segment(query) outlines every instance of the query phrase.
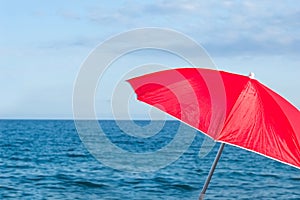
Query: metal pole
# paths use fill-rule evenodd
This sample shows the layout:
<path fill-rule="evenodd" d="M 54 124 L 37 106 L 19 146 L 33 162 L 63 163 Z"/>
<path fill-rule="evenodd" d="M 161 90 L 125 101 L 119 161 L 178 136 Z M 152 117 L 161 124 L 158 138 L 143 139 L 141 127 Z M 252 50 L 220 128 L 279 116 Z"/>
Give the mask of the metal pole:
<path fill-rule="evenodd" d="M 205 193 L 208 187 L 209 183 L 211 179 L 215 169 L 220 158 L 225 145 L 225 143 L 221 143 L 220 147 L 219 148 L 218 152 L 213 163 L 208 176 L 202 190 L 200 195 L 199 200 L 203 200 L 205 196 Z"/>

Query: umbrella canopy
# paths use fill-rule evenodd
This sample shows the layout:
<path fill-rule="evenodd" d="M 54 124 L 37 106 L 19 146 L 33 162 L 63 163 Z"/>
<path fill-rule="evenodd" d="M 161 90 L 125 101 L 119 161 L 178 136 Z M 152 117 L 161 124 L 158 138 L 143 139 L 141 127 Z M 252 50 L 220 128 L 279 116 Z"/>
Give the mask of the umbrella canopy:
<path fill-rule="evenodd" d="M 180 68 L 157 72 L 134 78 L 128 81 L 136 92 L 138 100 L 158 108 L 185 123 L 199 130 L 216 141 L 221 142 L 219 150 L 200 195 L 199 199 L 204 199 L 205 193 L 225 144 L 226 143 L 254 152 L 295 167 L 300 169 L 300 113 L 298 109 L 282 97 L 258 81 L 254 79 L 254 73 L 247 76 L 209 69 L 195 68 Z"/>
<path fill-rule="evenodd" d="M 149 74 L 128 80 L 135 91 L 139 100 L 158 108 L 189 125 L 199 130 L 216 141 L 233 145 L 255 152 L 295 167 L 300 168 L 300 113 L 298 109 L 282 97 L 255 79 L 251 76 L 244 76 L 217 70 L 198 68 L 179 68 Z"/>

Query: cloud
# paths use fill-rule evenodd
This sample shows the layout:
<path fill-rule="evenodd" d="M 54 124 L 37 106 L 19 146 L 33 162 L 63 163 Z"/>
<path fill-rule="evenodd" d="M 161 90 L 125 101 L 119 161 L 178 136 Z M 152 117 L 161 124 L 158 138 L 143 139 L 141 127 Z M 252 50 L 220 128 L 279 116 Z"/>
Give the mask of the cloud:
<path fill-rule="evenodd" d="M 194 14 L 198 11 L 201 10 L 201 6 L 202 7 L 200 2 L 182 1 L 176 1 L 178 2 L 172 1 L 159 1 L 158 3 L 150 4 L 145 5 L 142 9 L 143 13 L 145 13 L 163 15 L 167 14 L 169 15 L 188 14 L 186 13 Z"/>
<path fill-rule="evenodd" d="M 58 16 L 59 15 L 66 19 L 77 20 L 78 20 L 82 19 L 81 15 L 79 15 L 81 14 L 74 11 L 68 10 L 64 10 L 66 11 L 62 11 L 58 12 Z"/>
<path fill-rule="evenodd" d="M 108 7 L 108 8 L 96 6 L 91 9 L 86 9 L 84 15 L 70 11 L 59 14 L 66 19 L 82 20 L 91 23 L 91 26 L 102 26 L 106 32 L 116 33 L 125 31 L 132 28 L 153 26 L 171 28 L 182 32 L 193 38 L 208 48 L 213 53 L 220 55 L 251 54 L 266 54 L 299 53 L 300 29 L 300 9 L 295 6 L 288 6 L 295 4 L 297 1 L 292 1 L 288 4 L 284 2 L 271 3 L 266 1 L 234 1 L 228 0 L 220 2 L 218 1 L 196 1 L 194 2 L 185 0 L 173 1 L 160 0 L 152 2 L 138 2 L 132 1 L 124 3 L 117 7 Z M 90 46 L 94 44 L 95 39 L 89 39 L 84 38 L 74 38 L 74 41 L 66 41 L 64 46 Z M 55 44 L 54 48 L 61 45 Z"/>
<path fill-rule="evenodd" d="M 75 37 L 67 39 L 59 39 L 53 40 L 43 44 L 41 44 L 37 47 L 40 49 L 58 50 L 62 50 L 72 48 L 87 48 L 91 49 L 95 47 L 100 41 L 99 42 L 99 38 L 88 36 L 78 36 L 76 37 Z"/>
<path fill-rule="evenodd" d="M 294 42 L 283 44 L 282 42 L 274 41 L 269 40 L 261 42 L 254 40 L 250 38 L 246 38 L 244 39 L 240 38 L 231 42 L 223 43 L 217 43 L 212 42 L 204 43 L 204 47 L 215 56 L 234 56 L 247 55 L 251 56 L 256 55 L 262 55 L 266 56 L 275 55 L 295 55 L 299 54 L 300 50 L 300 40 L 292 41 Z"/>

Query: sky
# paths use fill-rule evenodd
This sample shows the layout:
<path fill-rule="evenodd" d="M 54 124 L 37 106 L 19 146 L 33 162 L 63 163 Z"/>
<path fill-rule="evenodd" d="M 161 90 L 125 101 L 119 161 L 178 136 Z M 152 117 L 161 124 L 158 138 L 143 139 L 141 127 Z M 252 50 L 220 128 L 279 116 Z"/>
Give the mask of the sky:
<path fill-rule="evenodd" d="M 229 0 L 221 1 L 188 1 L 184 0 L 166 1 L 162 0 L 150 1 L 86 1 L 72 0 L 35 1 L 31 0 L 23 1 L 12 0 L 8 1 L 0 0 L 0 90 L 1 94 L 0 109 L 0 119 L 71 119 L 73 115 L 72 106 L 72 98 L 74 83 L 83 63 L 92 50 L 108 38 L 126 31 L 138 28 L 153 27 L 172 29 L 188 36 L 203 46 L 219 69 L 247 75 L 250 72 L 254 72 L 257 79 L 285 97 L 299 109 L 300 105 L 300 77 L 300 4 L 297 0 L 279 1 L 233 1 Z M 165 62 L 169 55 L 157 52 L 145 51 L 140 55 L 130 55 L 126 58 L 119 60 L 107 73 L 107 77 L 103 79 L 103 86 L 116 85 L 122 74 L 118 73 L 121 66 L 129 66 L 125 69 L 130 70 L 130 64 L 150 63 L 152 58 L 154 63 Z M 108 119 L 112 116 L 109 110 L 111 92 L 100 87 L 96 99 L 100 109 L 98 114 Z M 146 108 L 134 101 L 136 108 L 132 114 L 133 117 L 143 117 Z M 181 65 L 185 64 L 175 60 L 167 65 Z M 141 59 L 139 63 L 134 62 L 137 58 Z M 151 57 L 147 54 L 156 55 Z"/>

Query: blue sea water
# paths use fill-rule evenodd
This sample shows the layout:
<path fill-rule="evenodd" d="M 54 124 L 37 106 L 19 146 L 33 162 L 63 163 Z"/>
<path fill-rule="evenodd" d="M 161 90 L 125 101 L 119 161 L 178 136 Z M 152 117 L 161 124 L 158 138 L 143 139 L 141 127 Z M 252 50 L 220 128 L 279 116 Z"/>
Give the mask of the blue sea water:
<path fill-rule="evenodd" d="M 78 134 L 73 121 L 55 120 L 1 120 L 0 125 L 0 199 L 121 199 L 141 199 L 145 200 L 168 199 L 197 199 L 219 146 L 217 144 L 208 155 L 200 158 L 198 153 L 205 137 L 202 133 L 198 133 L 191 146 L 177 161 L 166 167 L 154 172 L 143 172 L 139 173 L 121 171 L 105 166 L 97 160 L 87 151 Z M 206 199 L 300 199 L 300 170 L 283 164 L 245 150 L 226 145 L 223 153 L 208 189 Z M 175 121 L 167 121 L 163 129 L 157 135 L 144 139 L 126 135 L 118 127 L 116 121 L 99 121 L 104 128 L 108 138 L 119 147 L 127 151 L 140 153 L 158 150 L 170 142 L 176 133 L 179 122 Z M 149 121 L 140 121 L 136 123 L 142 126 L 148 125 Z M 125 126 L 128 121 L 119 121 Z"/>

